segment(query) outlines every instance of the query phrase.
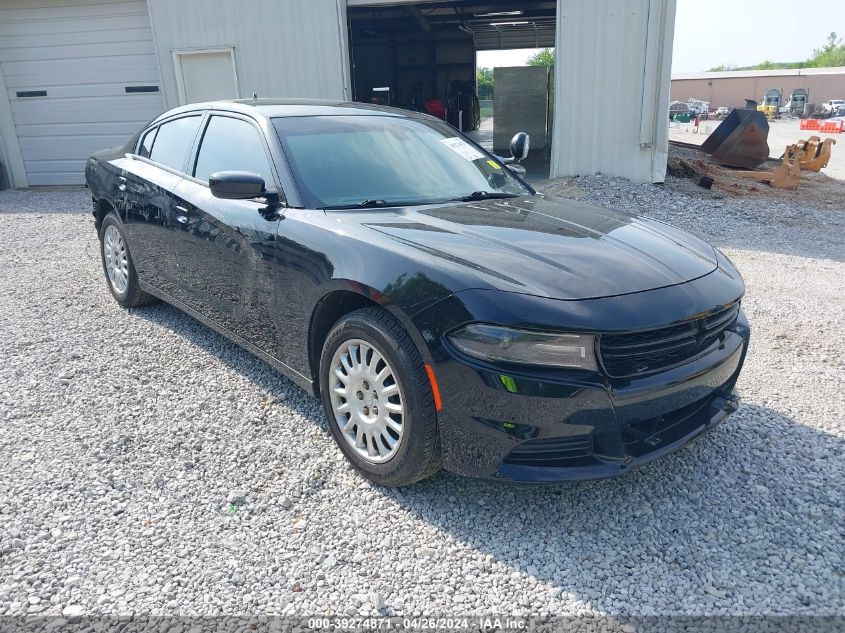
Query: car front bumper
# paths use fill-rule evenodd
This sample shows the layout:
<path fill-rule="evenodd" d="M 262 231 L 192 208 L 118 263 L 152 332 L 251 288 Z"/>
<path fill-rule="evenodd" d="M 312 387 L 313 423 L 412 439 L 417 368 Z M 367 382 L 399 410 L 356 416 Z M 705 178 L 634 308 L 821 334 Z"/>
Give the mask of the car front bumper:
<path fill-rule="evenodd" d="M 705 355 L 663 372 L 622 380 L 552 369 L 503 374 L 501 369 L 475 362 L 453 351 L 435 367 L 444 403 L 440 422 L 444 467 L 457 474 L 505 481 L 547 483 L 616 477 L 677 450 L 716 427 L 738 408 L 738 398 L 732 394 L 750 341 L 750 329 L 742 311 L 734 324 L 726 330 L 723 340 Z"/>

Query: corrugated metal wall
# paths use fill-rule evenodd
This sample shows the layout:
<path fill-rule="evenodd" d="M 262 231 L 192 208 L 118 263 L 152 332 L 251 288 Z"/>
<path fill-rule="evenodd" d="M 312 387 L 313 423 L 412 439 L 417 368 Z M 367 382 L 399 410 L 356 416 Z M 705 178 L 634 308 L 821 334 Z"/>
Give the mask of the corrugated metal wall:
<path fill-rule="evenodd" d="M 241 98 L 250 97 L 254 91 L 261 96 L 327 98 L 341 99 L 349 98 L 348 48 L 345 22 L 346 0 L 253 0 L 249 2 L 233 2 L 229 0 L 148 0 L 168 108 L 179 104 L 173 56 L 175 50 L 202 48 L 233 47 Z"/>
<path fill-rule="evenodd" d="M 558 0 L 553 147 L 551 172 L 553 176 L 577 175 L 601 173 L 626 177 L 636 181 L 659 182 L 664 181 L 668 146 L 668 129 L 665 116 L 668 108 L 672 42 L 674 29 L 675 0 L 592 0 Z"/>
<path fill-rule="evenodd" d="M 784 106 L 794 88 L 805 88 L 810 90 L 810 103 L 818 105 L 827 100 L 845 97 L 845 69 L 840 72 L 801 74 L 790 73 L 782 75 L 738 76 L 734 77 L 717 75 L 692 79 L 673 79 L 671 83 L 671 96 L 673 100 L 686 101 L 689 97 L 709 101 L 711 111 L 720 106 L 743 107 L 746 99 L 753 99 L 759 102 L 767 91 L 774 88 L 783 90 Z"/>

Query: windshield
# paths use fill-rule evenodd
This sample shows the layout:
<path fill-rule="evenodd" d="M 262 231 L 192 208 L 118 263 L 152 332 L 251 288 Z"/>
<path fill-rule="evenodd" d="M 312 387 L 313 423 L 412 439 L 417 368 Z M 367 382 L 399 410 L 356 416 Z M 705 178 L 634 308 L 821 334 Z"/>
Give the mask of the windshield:
<path fill-rule="evenodd" d="M 465 197 L 507 197 L 532 193 L 492 156 L 464 139 L 453 129 L 445 124 L 385 115 L 354 116 L 317 116 L 274 118 L 273 122 L 282 143 L 295 178 L 308 207 L 315 208 L 437 203 Z"/>

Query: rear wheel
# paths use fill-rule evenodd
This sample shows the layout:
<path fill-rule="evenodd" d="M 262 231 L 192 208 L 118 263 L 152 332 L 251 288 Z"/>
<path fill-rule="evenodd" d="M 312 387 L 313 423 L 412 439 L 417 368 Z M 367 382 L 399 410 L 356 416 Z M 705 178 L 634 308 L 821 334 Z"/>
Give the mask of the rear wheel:
<path fill-rule="evenodd" d="M 128 246 L 123 226 L 114 213 L 109 213 L 103 220 L 100 229 L 101 255 L 103 268 L 109 289 L 117 302 L 123 307 L 129 308 L 154 303 L 158 300 L 153 296 L 141 290 L 138 283 L 138 279 Z"/>
<path fill-rule="evenodd" d="M 431 475 L 440 468 L 440 451 L 436 412 L 429 381 L 421 358 L 408 334 L 389 314 L 378 308 L 366 308 L 346 315 L 335 325 L 325 341 L 320 361 L 320 386 L 322 400 L 333 436 L 346 457 L 356 469 L 375 482 L 389 486 L 407 485 Z"/>

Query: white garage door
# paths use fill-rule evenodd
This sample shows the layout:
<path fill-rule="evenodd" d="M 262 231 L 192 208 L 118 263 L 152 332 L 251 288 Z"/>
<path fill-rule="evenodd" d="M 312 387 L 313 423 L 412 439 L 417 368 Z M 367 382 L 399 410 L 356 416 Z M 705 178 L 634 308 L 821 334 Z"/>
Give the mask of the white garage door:
<path fill-rule="evenodd" d="M 144 123 L 165 110 L 146 0 L 0 0 L 0 66 L 4 76 L 25 167 L 30 185 L 82 184 L 85 159 L 94 151 L 124 144 Z"/>

